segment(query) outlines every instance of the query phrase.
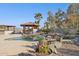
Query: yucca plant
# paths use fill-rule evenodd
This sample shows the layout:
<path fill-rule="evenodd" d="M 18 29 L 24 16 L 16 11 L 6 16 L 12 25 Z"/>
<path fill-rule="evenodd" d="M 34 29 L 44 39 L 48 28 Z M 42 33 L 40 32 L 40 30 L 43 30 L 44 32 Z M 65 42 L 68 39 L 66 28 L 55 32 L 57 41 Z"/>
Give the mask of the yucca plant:
<path fill-rule="evenodd" d="M 48 45 L 47 40 L 46 40 L 42 37 L 38 37 L 38 39 L 37 39 L 39 43 L 38 44 L 36 49 L 36 53 L 37 52 L 42 55 L 47 55 L 49 50 L 49 49 Z"/>
<path fill-rule="evenodd" d="M 48 49 L 49 51 L 48 45 L 44 45 L 44 46 L 39 47 L 39 51 L 38 52 L 43 55 L 47 55 L 48 53 Z"/>

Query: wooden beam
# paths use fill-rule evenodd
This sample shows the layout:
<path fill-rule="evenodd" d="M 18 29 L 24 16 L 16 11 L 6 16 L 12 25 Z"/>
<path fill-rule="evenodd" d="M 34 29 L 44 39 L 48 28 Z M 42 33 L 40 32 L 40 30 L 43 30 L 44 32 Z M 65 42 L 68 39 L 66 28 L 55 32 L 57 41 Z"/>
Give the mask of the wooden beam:
<path fill-rule="evenodd" d="M 23 27 L 23 32 L 25 35 L 25 31 L 26 27 L 24 25 Z"/>

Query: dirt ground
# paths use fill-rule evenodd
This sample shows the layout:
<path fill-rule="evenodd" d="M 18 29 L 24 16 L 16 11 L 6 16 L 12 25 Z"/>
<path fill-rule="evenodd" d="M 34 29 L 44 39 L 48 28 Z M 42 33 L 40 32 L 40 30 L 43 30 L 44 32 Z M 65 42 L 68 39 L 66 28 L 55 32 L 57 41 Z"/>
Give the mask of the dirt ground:
<path fill-rule="evenodd" d="M 58 48 L 58 53 L 56 54 L 53 55 L 64 56 L 79 56 L 79 46 L 76 45 L 71 43 L 63 43 L 61 48 L 59 50 Z"/>

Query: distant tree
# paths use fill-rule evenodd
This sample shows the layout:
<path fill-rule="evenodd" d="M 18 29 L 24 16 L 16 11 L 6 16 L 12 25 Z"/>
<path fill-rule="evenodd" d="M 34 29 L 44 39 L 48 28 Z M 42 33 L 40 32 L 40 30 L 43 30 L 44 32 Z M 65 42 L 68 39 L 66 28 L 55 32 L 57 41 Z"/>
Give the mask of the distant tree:
<path fill-rule="evenodd" d="M 43 24 L 45 25 L 45 29 L 49 29 L 49 23 L 47 21 Z"/>
<path fill-rule="evenodd" d="M 67 10 L 67 14 L 70 16 L 71 16 L 69 20 L 70 21 L 69 25 L 71 29 L 72 28 L 76 30 L 79 30 L 79 4 L 72 4 L 74 3 L 70 4 Z M 73 15 L 74 15 L 74 16 L 73 17 Z"/>
<path fill-rule="evenodd" d="M 55 17 L 60 21 L 62 21 L 66 19 L 66 13 L 60 9 L 57 9 L 59 10 L 55 13 Z"/>
<path fill-rule="evenodd" d="M 67 17 L 65 12 L 59 9 L 58 10 L 55 14 L 55 15 L 56 20 L 57 18 L 56 23 L 59 28 L 62 24 L 62 21 L 66 20 Z"/>
<path fill-rule="evenodd" d="M 48 11 L 47 23 L 48 22 L 49 23 L 49 27 L 52 28 L 54 25 L 54 17 L 52 12 L 50 11 Z M 52 25 L 53 25 L 53 26 L 52 27 Z"/>

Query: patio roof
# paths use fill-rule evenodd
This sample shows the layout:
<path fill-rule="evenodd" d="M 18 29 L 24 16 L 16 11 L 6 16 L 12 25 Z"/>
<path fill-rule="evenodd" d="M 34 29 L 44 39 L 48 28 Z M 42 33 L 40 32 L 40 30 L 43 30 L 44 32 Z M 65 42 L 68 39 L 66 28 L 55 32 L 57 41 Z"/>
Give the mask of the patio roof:
<path fill-rule="evenodd" d="M 20 25 L 21 26 L 40 26 L 32 22 L 27 22 Z"/>
<path fill-rule="evenodd" d="M 16 26 L 10 25 L 0 25 L 1 26 L 13 27 L 17 27 Z"/>

